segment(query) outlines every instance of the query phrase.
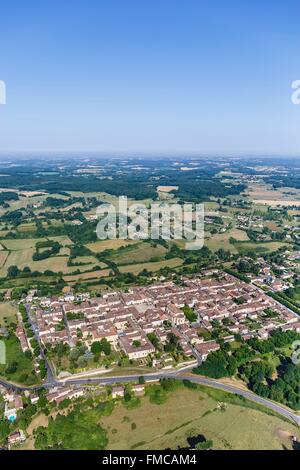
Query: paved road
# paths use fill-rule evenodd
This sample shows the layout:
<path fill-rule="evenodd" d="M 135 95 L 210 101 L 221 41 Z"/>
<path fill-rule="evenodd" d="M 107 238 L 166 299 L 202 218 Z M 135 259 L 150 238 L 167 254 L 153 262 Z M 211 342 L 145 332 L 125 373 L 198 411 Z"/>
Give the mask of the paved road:
<path fill-rule="evenodd" d="M 223 391 L 236 394 L 244 397 L 254 402 L 262 405 L 274 411 L 299 425 L 300 425 L 300 417 L 291 411 L 280 405 L 270 400 L 261 397 L 249 391 L 243 390 L 236 387 L 219 382 L 215 380 L 193 375 L 185 375 L 178 373 L 168 373 L 164 372 L 162 373 L 155 373 L 144 376 L 146 381 L 160 379 L 164 377 L 179 379 L 187 379 L 195 383 L 205 385 L 222 390 Z M 93 384 L 110 384 L 134 381 L 138 381 L 139 377 L 138 375 L 134 375 L 130 376 L 125 376 L 87 379 L 69 380 L 68 384 L 76 385 Z"/>
<path fill-rule="evenodd" d="M 34 334 L 34 337 L 38 343 L 40 347 L 41 353 L 42 358 L 45 362 L 47 373 L 47 382 L 51 382 L 55 381 L 55 377 L 54 372 L 49 361 L 44 353 L 43 346 L 40 339 L 38 328 L 32 317 L 31 312 L 31 308 L 29 304 L 26 304 L 25 306 L 30 324 L 32 330 Z"/>
<path fill-rule="evenodd" d="M 28 390 L 33 390 L 31 391 L 37 390 L 43 388 L 43 386 L 34 386 L 32 387 L 20 386 L 10 382 L 6 381 L 5 380 L 0 378 L 0 386 L 2 386 L 8 389 L 11 389 L 15 391 L 20 391 L 20 392 Z"/>
<path fill-rule="evenodd" d="M 215 380 L 194 375 L 184 375 L 179 372 L 163 372 L 159 373 L 152 373 L 144 375 L 146 382 L 153 380 L 157 380 L 164 378 L 187 379 L 194 383 L 205 385 L 211 387 L 227 392 L 242 396 L 250 400 L 276 412 L 282 416 L 295 423 L 300 426 L 300 416 L 297 415 L 290 410 L 270 400 L 261 397 L 251 392 L 229 385 L 219 382 Z M 127 376 L 119 376 L 95 378 L 86 379 L 88 378 L 69 380 L 65 382 L 56 380 L 43 384 L 43 386 L 35 387 L 24 387 L 15 385 L 1 379 L 0 380 L 0 384 L 7 388 L 11 388 L 16 391 L 35 390 L 42 388 L 51 388 L 57 386 L 69 385 L 82 386 L 89 384 L 106 385 L 111 385 L 116 383 L 129 382 L 137 382 L 140 376 L 141 375 L 129 375 Z"/>

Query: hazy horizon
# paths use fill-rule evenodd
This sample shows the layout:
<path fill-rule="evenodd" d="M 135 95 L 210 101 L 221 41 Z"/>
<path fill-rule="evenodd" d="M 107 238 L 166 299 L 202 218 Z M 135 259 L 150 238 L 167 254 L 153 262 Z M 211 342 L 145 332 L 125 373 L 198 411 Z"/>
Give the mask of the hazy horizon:
<path fill-rule="evenodd" d="M 281 160 L 284 162 L 290 160 L 300 160 L 300 154 L 296 155 L 266 154 L 219 154 L 207 153 L 203 154 L 199 153 L 181 152 L 128 152 L 118 152 L 108 151 L 106 152 L 93 150 L 87 151 L 77 151 L 0 151 L 0 163 L 4 159 L 16 159 L 37 158 L 42 157 L 50 159 L 55 159 L 66 158 L 77 159 L 85 157 L 87 159 L 105 159 L 109 158 L 116 159 L 122 159 L 126 158 L 131 159 L 142 159 L 149 160 L 178 158 L 179 159 L 209 160 L 210 159 L 214 160 L 223 159 L 229 160 L 242 159 L 271 160 Z"/>

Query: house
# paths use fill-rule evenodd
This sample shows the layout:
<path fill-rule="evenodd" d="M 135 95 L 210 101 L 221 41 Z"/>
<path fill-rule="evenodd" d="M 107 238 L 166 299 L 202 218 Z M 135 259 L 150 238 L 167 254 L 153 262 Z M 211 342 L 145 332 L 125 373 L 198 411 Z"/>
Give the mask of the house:
<path fill-rule="evenodd" d="M 76 299 L 75 298 L 73 291 L 73 288 L 69 286 L 65 286 L 62 290 L 62 292 L 64 296 L 64 301 L 68 302 L 72 302 Z"/>
<path fill-rule="evenodd" d="M 187 322 L 187 320 L 182 310 L 179 308 L 174 304 L 169 304 L 167 307 L 166 312 L 170 317 L 173 328 L 175 326 L 181 325 Z"/>
<path fill-rule="evenodd" d="M 155 352 L 155 348 L 142 330 L 138 330 L 130 333 L 125 333 L 119 337 L 119 342 L 121 347 L 125 353 L 131 360 L 142 359 Z"/>
<path fill-rule="evenodd" d="M 199 353 L 202 361 L 205 361 L 210 353 L 216 351 L 220 349 L 220 346 L 216 341 L 212 340 L 213 341 L 208 341 L 203 343 L 197 344 L 196 343 L 195 348 Z"/>
<path fill-rule="evenodd" d="M 68 399 L 74 399 L 80 397 L 84 395 L 84 391 L 82 389 L 78 389 L 64 388 L 66 389 L 54 390 L 54 391 L 47 394 L 46 397 L 49 402 L 54 402 L 58 404 L 62 402 L 63 400 Z"/>
<path fill-rule="evenodd" d="M 25 352 L 30 349 L 29 348 L 29 347 L 27 339 L 24 328 L 22 326 L 18 326 L 16 330 L 16 335 L 18 338 L 19 339 L 22 351 Z"/>
<path fill-rule="evenodd" d="M 4 296 L 4 300 L 6 301 L 10 301 L 11 299 L 12 293 L 12 289 L 8 289 L 5 294 Z"/>
<path fill-rule="evenodd" d="M 13 421 L 16 419 L 18 411 L 23 409 L 23 402 L 21 396 L 10 393 L 12 394 L 8 394 L 4 397 L 5 401 L 5 408 L 4 415 L 9 421 Z"/>
<path fill-rule="evenodd" d="M 12 445 L 18 444 L 23 442 L 27 439 L 26 438 L 23 431 L 16 431 L 8 436 L 8 445 L 10 449 Z"/>
<path fill-rule="evenodd" d="M 145 392 L 145 385 L 143 384 L 136 384 L 132 386 L 132 391 L 136 394 L 144 394 Z"/>
<path fill-rule="evenodd" d="M 120 398 L 124 397 L 125 390 L 123 386 L 116 386 L 112 388 L 112 397 L 113 399 Z"/>

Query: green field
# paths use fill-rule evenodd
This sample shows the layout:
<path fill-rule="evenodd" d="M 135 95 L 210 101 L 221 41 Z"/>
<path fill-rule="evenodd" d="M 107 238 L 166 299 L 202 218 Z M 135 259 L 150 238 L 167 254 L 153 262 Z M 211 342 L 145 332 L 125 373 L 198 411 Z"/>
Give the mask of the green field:
<path fill-rule="evenodd" d="M 0 305 L 0 328 L 2 325 L 2 327 L 10 323 L 15 322 L 16 322 L 16 316 L 17 310 L 14 306 L 9 303 L 1 302 Z"/>
<path fill-rule="evenodd" d="M 95 253 L 97 253 L 103 251 L 107 249 L 117 249 L 121 247 L 135 244 L 139 243 L 137 242 L 138 241 L 117 239 L 111 240 L 107 239 L 109 240 L 99 240 L 95 242 L 87 244 L 87 248 L 88 248 Z"/>
<path fill-rule="evenodd" d="M 150 402 L 148 397 L 142 398 L 142 403 L 140 407 L 132 409 L 127 409 L 121 404 L 117 406 L 111 415 L 102 418 L 101 425 L 108 431 L 109 449 L 153 449 L 157 450 L 169 448 L 174 449 L 187 446 L 187 437 L 196 436 L 200 434 L 213 441 L 213 449 L 243 449 L 274 449 L 291 448 L 290 435 L 300 436 L 299 430 L 294 426 L 276 417 L 265 414 L 255 409 L 223 402 L 224 405 L 220 407 L 220 402 L 201 391 L 181 388 L 169 395 L 167 401 L 160 405 Z"/>
<path fill-rule="evenodd" d="M 69 246 L 72 245 L 72 241 L 66 236 L 57 236 L 55 237 L 49 237 L 49 239 L 60 243 L 62 246 L 58 255 L 47 258 L 43 260 L 33 261 L 32 257 L 35 252 L 35 247 L 37 242 L 45 241 L 45 238 L 21 239 L 13 239 L 1 240 L 1 243 L 5 249 L 0 251 L 0 277 L 4 277 L 6 275 L 8 267 L 11 266 L 16 265 L 20 270 L 28 266 L 33 271 L 38 271 L 42 272 L 49 270 L 56 272 L 62 272 L 65 274 L 72 273 L 78 269 L 81 271 L 92 270 L 95 266 L 106 267 L 95 259 L 97 258 L 91 257 L 83 261 L 79 260 L 79 262 L 89 263 L 82 266 L 73 267 L 67 265 L 70 253 L 70 249 Z"/>
<path fill-rule="evenodd" d="M 100 279 L 100 278 L 104 277 L 108 277 L 111 271 L 110 269 L 104 269 L 102 270 L 94 271 L 73 275 L 68 275 L 63 278 L 66 282 L 76 282 L 80 280 Z"/>
<path fill-rule="evenodd" d="M 31 385 L 37 383 L 37 378 L 34 371 L 32 361 L 22 352 L 20 344 L 18 339 L 15 336 L 11 336 L 6 339 L 3 339 L 6 349 L 6 365 L 0 365 L 0 376 L 9 380 L 13 382 L 27 385 Z M 13 367 L 11 372 L 6 369 L 10 367 Z"/>
<path fill-rule="evenodd" d="M 245 242 L 249 239 L 245 231 L 238 229 L 234 228 L 226 232 L 215 234 L 205 241 L 205 245 L 212 250 L 215 251 L 222 247 L 223 249 L 231 251 L 231 253 L 237 253 L 236 244 L 231 244 L 229 240 L 233 238 L 240 241 Z"/>
<path fill-rule="evenodd" d="M 142 270 L 146 269 L 149 271 L 157 271 L 162 268 L 167 267 L 173 268 L 179 266 L 183 265 L 183 260 L 179 258 L 172 258 L 172 259 L 160 261 L 158 262 L 152 262 L 137 264 L 129 265 L 125 266 L 121 266 L 119 270 L 123 273 L 128 272 L 132 273 L 136 275 L 140 273 Z"/>
<path fill-rule="evenodd" d="M 11 239 L 1 240 L 1 244 L 8 250 L 13 251 L 17 251 L 26 250 L 31 248 L 35 248 L 36 243 L 47 240 L 44 238 L 26 238 L 24 239 Z"/>
<path fill-rule="evenodd" d="M 247 252 L 252 250 L 257 252 L 258 253 L 265 253 L 275 251 L 282 247 L 287 245 L 286 243 L 280 242 L 261 242 L 257 243 L 249 242 L 250 243 L 247 242 L 243 243 L 237 243 L 234 245 L 235 247 L 238 251 L 240 255 Z"/>
<path fill-rule="evenodd" d="M 116 254 L 111 257 L 111 258 L 116 264 L 121 265 L 135 263 L 147 262 L 154 258 L 160 258 L 164 257 L 167 252 L 166 248 L 160 245 L 154 247 L 149 243 L 140 243 L 133 246 L 129 246 L 119 250 Z"/>

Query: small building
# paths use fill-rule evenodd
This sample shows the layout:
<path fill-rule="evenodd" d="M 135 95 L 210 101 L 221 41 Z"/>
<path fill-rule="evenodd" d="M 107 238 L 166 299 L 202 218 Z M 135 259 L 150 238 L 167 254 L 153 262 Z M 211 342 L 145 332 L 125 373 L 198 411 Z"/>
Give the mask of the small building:
<path fill-rule="evenodd" d="M 4 296 L 4 300 L 6 301 L 10 301 L 12 296 L 12 289 L 8 289 L 5 294 Z"/>
<path fill-rule="evenodd" d="M 214 352 L 220 349 L 220 346 L 216 341 L 212 340 L 199 344 L 195 345 L 195 349 L 197 350 L 200 355 L 202 361 L 205 361 L 210 353 L 213 352 Z"/>
<path fill-rule="evenodd" d="M 145 393 L 145 385 L 143 384 L 136 384 L 132 386 L 132 391 L 136 394 L 137 394 L 141 395 Z"/>
<path fill-rule="evenodd" d="M 125 393 L 125 390 L 123 386 L 116 386 L 112 388 L 112 397 L 113 399 L 118 398 L 123 398 Z"/>
<path fill-rule="evenodd" d="M 23 431 L 16 431 L 8 436 L 8 447 L 11 448 L 11 446 L 24 442 L 26 439 L 25 435 L 24 435 Z"/>

